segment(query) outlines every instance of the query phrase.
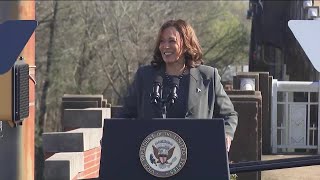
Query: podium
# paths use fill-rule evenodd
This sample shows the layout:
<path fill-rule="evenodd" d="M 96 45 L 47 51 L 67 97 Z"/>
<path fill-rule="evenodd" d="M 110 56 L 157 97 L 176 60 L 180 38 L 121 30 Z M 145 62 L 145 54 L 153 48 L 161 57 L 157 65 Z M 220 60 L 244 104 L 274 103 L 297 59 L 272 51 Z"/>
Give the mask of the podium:
<path fill-rule="evenodd" d="M 155 179 L 190 180 L 198 179 L 205 180 L 229 180 L 229 167 L 226 149 L 225 140 L 224 121 L 221 119 L 154 119 L 150 120 L 130 119 L 105 119 L 101 149 L 100 172 L 99 176 L 101 180 L 126 180 L 130 179 L 149 180 Z"/>

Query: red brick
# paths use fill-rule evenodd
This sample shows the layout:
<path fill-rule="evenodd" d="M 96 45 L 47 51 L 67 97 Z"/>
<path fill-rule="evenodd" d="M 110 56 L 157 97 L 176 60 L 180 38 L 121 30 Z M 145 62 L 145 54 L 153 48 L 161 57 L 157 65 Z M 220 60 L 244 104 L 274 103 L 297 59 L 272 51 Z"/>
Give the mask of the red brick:
<path fill-rule="evenodd" d="M 95 160 L 87 162 L 85 162 L 84 167 L 85 170 L 91 167 L 100 163 L 100 159 L 95 159 Z"/>
<path fill-rule="evenodd" d="M 96 171 L 86 175 L 84 178 L 95 178 L 99 177 L 99 170 Z"/>
<path fill-rule="evenodd" d="M 86 157 L 90 155 L 101 151 L 101 149 L 102 148 L 99 147 L 95 148 L 88 150 L 84 152 L 84 157 Z"/>
<path fill-rule="evenodd" d="M 85 163 L 91 161 L 98 159 L 100 159 L 100 152 L 97 152 L 95 153 L 84 157 L 84 161 Z"/>
<path fill-rule="evenodd" d="M 98 165 L 92 166 L 92 167 L 87 169 L 82 172 L 82 177 L 84 175 L 85 177 L 88 173 L 89 174 L 96 171 L 100 169 L 100 164 L 96 164 Z"/>

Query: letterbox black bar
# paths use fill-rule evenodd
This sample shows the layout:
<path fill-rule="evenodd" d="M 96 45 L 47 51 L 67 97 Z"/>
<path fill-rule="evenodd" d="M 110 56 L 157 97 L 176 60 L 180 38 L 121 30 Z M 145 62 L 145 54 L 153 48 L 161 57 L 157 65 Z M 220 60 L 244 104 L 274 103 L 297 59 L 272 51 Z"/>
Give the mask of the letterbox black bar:
<path fill-rule="evenodd" d="M 300 157 L 296 158 L 292 158 L 273 160 L 263 161 L 245 162 L 230 164 L 230 173 L 252 172 L 257 171 L 261 171 L 279 169 L 289 168 L 300 167 L 305 166 L 320 165 L 320 156 L 316 156 Z"/>

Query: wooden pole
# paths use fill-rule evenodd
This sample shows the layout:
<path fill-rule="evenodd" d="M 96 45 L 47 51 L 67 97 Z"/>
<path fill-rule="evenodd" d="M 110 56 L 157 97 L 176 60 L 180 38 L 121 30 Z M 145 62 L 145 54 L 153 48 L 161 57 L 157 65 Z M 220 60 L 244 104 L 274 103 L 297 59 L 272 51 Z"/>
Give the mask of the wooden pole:
<path fill-rule="evenodd" d="M 21 155 L 20 171 L 21 176 L 18 178 L 21 180 L 33 180 L 34 176 L 35 142 L 35 86 L 34 82 L 30 80 L 29 83 L 29 118 L 23 121 L 21 137 L 22 145 L 22 149 L 20 153 Z M 21 54 L 29 65 L 29 73 L 35 80 L 35 32 L 29 40 Z M 35 20 L 35 0 L 30 0 L 26 1 L 24 0 L 20 0 L 18 4 L 18 20 Z"/>

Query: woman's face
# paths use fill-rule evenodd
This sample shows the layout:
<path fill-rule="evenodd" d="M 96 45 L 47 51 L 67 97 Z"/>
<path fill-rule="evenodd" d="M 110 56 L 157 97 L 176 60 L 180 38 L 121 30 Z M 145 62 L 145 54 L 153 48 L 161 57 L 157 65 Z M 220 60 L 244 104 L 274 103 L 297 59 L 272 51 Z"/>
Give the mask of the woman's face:
<path fill-rule="evenodd" d="M 166 64 L 176 63 L 177 62 L 181 59 L 183 52 L 183 44 L 182 39 L 179 33 L 176 29 L 175 27 L 169 27 L 165 29 L 164 29 L 161 35 L 159 47 L 162 57 Z"/>

